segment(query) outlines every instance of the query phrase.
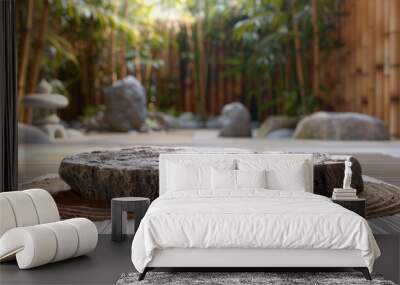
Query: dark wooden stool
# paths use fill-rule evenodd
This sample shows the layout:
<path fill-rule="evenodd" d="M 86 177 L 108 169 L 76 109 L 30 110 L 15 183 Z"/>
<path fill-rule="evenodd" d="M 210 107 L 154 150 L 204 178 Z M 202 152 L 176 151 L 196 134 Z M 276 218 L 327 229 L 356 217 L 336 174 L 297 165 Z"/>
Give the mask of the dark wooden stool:
<path fill-rule="evenodd" d="M 112 241 L 122 241 L 126 239 L 127 216 L 127 212 L 133 212 L 135 215 L 135 233 L 138 228 L 140 223 L 146 212 L 150 204 L 150 199 L 141 197 L 122 197 L 118 198 L 113 198 L 111 201 L 111 211 L 112 233 Z"/>
<path fill-rule="evenodd" d="M 338 204 L 345 208 L 350 210 L 358 214 L 364 218 L 366 217 L 366 199 L 364 198 L 357 198 L 349 200 L 332 199 L 333 202 Z"/>

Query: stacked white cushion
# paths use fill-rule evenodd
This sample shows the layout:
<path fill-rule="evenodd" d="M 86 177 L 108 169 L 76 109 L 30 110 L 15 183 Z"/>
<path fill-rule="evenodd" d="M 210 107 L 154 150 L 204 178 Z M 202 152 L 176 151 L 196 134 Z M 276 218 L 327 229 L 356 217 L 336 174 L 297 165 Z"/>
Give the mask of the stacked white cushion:
<path fill-rule="evenodd" d="M 78 234 L 79 241 L 77 249 L 74 255 L 74 257 L 80 256 L 85 254 L 95 249 L 97 242 L 98 234 L 97 229 L 94 224 L 90 220 L 83 218 L 75 218 L 73 219 L 65 220 L 65 223 L 68 223 L 73 226 Z"/>
<path fill-rule="evenodd" d="M 79 237 L 78 233 L 73 226 L 66 221 L 58 222 L 46 224 L 42 226 L 51 230 L 52 234 L 57 242 L 57 246 L 56 251 L 53 257 L 49 262 L 54 262 L 66 259 L 74 256 L 77 251 L 79 243 Z"/>
<path fill-rule="evenodd" d="M 35 207 L 36 212 L 39 220 L 39 224 L 54 222 L 60 220 L 58 209 L 56 204 L 54 200 L 48 192 L 48 191 L 41 189 L 29 189 L 22 192 L 29 195 Z"/>
<path fill-rule="evenodd" d="M 26 269 L 36 267 L 41 265 L 66 259 L 82 255 L 91 251 L 96 247 L 98 238 L 97 231 L 94 225 L 90 220 L 82 218 L 69 219 L 69 220 L 52 223 L 26 227 L 15 228 L 8 231 L 0 238 L 0 259 L 7 258 L 15 254 L 20 269 Z"/>
<path fill-rule="evenodd" d="M 4 196 L 0 195 L 0 237 L 7 231 L 17 226 L 13 210 L 9 201 Z"/>
<path fill-rule="evenodd" d="M 27 194 L 23 192 L 16 191 L 14 192 L 4 192 L 0 194 L 7 199 L 10 204 L 17 227 L 21 227 L 34 225 L 39 224 L 38 214 L 37 213 L 31 197 Z"/>
<path fill-rule="evenodd" d="M 40 189 L 31 189 L 31 190 L 8 192 L 0 193 L 0 211 L 1 215 L 0 222 L 0 261 L 10 260 L 16 258 L 20 268 L 25 269 L 82 255 L 94 250 L 97 244 L 98 234 L 96 227 L 90 220 L 82 218 L 76 218 L 67 220 L 59 221 L 59 213 L 54 200 L 47 191 Z"/>

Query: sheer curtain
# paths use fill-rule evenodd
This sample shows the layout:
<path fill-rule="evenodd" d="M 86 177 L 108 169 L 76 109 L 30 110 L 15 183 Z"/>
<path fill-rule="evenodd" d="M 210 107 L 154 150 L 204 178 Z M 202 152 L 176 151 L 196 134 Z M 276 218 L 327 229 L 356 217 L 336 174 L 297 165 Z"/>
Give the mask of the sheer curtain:
<path fill-rule="evenodd" d="M 17 190 L 17 130 L 16 107 L 16 59 L 15 26 L 15 0 L 0 0 L 0 117 L 0 146 L 1 150 L 0 159 L 0 191 L 12 191 Z"/>

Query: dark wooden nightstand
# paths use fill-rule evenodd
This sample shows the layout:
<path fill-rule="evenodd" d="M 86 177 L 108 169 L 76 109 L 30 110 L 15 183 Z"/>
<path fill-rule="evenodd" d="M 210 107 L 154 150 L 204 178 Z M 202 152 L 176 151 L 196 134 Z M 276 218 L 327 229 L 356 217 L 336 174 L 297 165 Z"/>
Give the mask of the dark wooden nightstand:
<path fill-rule="evenodd" d="M 366 202 L 365 198 L 355 198 L 357 199 L 345 200 L 340 200 L 332 199 L 333 202 L 338 204 L 345 208 L 350 210 L 358 214 L 364 218 L 366 217 Z"/>

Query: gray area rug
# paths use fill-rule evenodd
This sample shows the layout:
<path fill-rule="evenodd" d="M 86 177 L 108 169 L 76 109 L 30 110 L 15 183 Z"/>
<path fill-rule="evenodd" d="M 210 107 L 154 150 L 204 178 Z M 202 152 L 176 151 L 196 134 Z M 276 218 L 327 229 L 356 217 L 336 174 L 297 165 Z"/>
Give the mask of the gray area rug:
<path fill-rule="evenodd" d="M 366 280 L 361 273 L 357 272 L 268 272 L 148 272 L 144 280 L 138 282 L 138 273 L 131 273 L 123 274 L 115 285 L 136 285 L 155 284 L 159 285 L 168 284 L 174 285 L 195 284 L 211 284 L 215 285 L 248 284 L 286 285 L 309 284 L 315 284 L 340 285 L 350 284 L 396 285 L 391 281 L 384 280 L 381 276 L 374 276 L 372 281 Z"/>

